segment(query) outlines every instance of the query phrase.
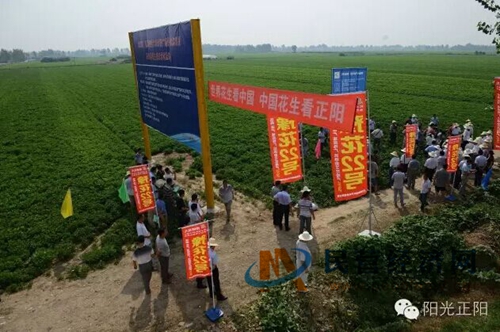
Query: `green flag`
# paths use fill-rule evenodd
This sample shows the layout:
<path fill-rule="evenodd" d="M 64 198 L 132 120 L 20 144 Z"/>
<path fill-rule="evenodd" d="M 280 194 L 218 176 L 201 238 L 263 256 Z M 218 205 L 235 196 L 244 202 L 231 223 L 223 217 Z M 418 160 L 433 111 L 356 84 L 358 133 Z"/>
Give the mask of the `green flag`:
<path fill-rule="evenodd" d="M 123 180 L 121 187 L 118 189 L 119 197 L 124 204 L 128 202 L 129 202 L 129 198 L 125 184 L 125 183 Z"/>

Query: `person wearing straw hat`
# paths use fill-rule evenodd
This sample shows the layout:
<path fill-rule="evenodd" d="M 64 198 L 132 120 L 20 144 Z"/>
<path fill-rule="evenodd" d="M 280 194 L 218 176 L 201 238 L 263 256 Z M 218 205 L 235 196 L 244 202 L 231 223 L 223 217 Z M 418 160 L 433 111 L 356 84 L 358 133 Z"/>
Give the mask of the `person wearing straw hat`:
<path fill-rule="evenodd" d="M 311 253 L 309 248 L 306 243 L 313 240 L 313 236 L 307 231 L 303 231 L 298 237 L 296 244 L 296 248 L 303 250 L 308 253 L 311 258 Z M 296 251 L 296 269 L 305 264 L 306 260 L 306 255 L 300 251 Z M 302 280 L 306 288 L 308 284 L 308 277 L 310 266 L 308 266 L 306 270 L 299 276 Z"/>
<path fill-rule="evenodd" d="M 395 151 L 394 151 L 389 154 L 392 156 L 393 156 L 389 162 L 389 167 L 390 165 L 389 172 L 389 176 L 390 186 L 391 188 L 393 183 L 392 176 L 395 170 L 400 164 L 400 159 L 398 153 Z"/>
<path fill-rule="evenodd" d="M 310 195 L 311 190 L 307 186 L 303 186 L 305 187 L 301 190 L 301 198 L 298 203 L 298 209 L 299 207 L 298 215 L 300 222 L 300 228 L 299 232 L 301 233 L 305 230 L 312 234 L 311 225 L 311 218 L 315 221 L 315 216 L 313 206 Z"/>
<path fill-rule="evenodd" d="M 211 267 L 212 275 L 205 277 L 207 278 L 207 282 L 209 289 L 211 299 L 215 293 L 217 301 L 224 301 L 228 298 L 222 294 L 220 283 L 218 266 L 219 262 L 219 258 L 217 254 L 215 249 L 219 246 L 216 242 L 215 238 L 209 238 L 209 248 L 210 246 L 209 252 Z M 212 285 L 213 282 L 213 287 Z"/>
<path fill-rule="evenodd" d="M 406 174 L 407 173 L 408 165 L 411 160 L 411 157 L 407 157 L 406 154 L 406 148 L 401 150 L 402 154 L 400 158 L 400 162 L 399 167 L 400 167 L 402 172 Z"/>
<path fill-rule="evenodd" d="M 464 149 L 468 142 L 471 138 L 472 136 L 471 129 L 468 127 L 464 126 L 464 131 L 462 135 L 462 145 L 461 143 L 462 149 Z"/>
<path fill-rule="evenodd" d="M 457 136 L 461 134 L 461 132 L 460 125 L 458 123 L 454 123 L 452 127 L 451 134 L 453 136 Z"/>
<path fill-rule="evenodd" d="M 397 122 L 394 120 L 392 120 L 389 130 L 390 138 L 390 142 L 391 146 L 395 146 L 396 145 L 397 133 Z"/>

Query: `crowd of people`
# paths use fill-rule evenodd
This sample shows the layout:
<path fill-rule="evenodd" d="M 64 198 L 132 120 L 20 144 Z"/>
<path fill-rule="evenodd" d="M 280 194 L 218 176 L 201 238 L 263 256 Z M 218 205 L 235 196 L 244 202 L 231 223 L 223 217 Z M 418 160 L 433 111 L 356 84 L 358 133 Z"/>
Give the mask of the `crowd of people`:
<path fill-rule="evenodd" d="M 170 248 L 166 238 L 168 234 L 168 229 L 179 229 L 183 227 L 200 223 L 206 220 L 197 192 L 193 193 L 189 202 L 185 198 L 186 192 L 176 183 L 177 175 L 168 167 L 164 167 L 159 164 L 151 165 L 140 149 L 136 149 L 135 165 L 147 165 L 152 185 L 151 189 L 156 201 L 156 208 L 147 212 L 147 214 L 137 214 L 130 172 L 127 172 L 124 180 L 132 210 L 137 219 L 136 226 L 137 235 L 136 248 L 132 256 L 134 268 L 140 271 L 146 294 L 151 294 L 150 283 L 154 271 L 160 271 L 162 283 L 171 284 L 173 275 L 169 270 L 170 256 Z M 215 250 L 218 245 L 213 237 L 210 237 L 208 246 L 211 263 L 212 274 L 206 278 L 211 298 L 214 293 L 218 301 L 223 301 L 227 299 L 221 291 L 218 268 L 219 258 Z M 234 194 L 232 186 L 225 179 L 219 190 L 219 196 L 226 209 L 226 220 L 228 224 L 231 219 L 231 207 Z M 198 289 L 205 289 L 204 278 L 196 278 L 196 284 Z M 152 240 L 156 232 L 156 237 L 154 243 Z M 214 288 L 212 293 L 212 283 Z"/>
<path fill-rule="evenodd" d="M 427 126 L 423 126 L 417 116 L 414 114 L 405 121 L 402 132 L 403 144 L 400 155 L 396 150 L 390 153 L 392 157 L 387 165 L 389 170 L 389 183 L 394 192 L 394 205 L 398 207 L 398 199 L 401 206 L 405 207 L 403 192 L 405 185 L 407 189 L 415 190 L 415 181 L 419 175 L 423 175 L 423 181 L 420 192 L 421 209 L 422 213 L 428 204 L 427 199 L 433 183 L 437 196 L 443 199 L 453 188 L 457 189 L 460 195 L 464 196 L 470 179 L 473 179 L 473 185 L 477 187 L 482 185 L 483 177 L 494 164 L 494 153 L 492 147 L 492 134 L 491 130 L 483 132 L 474 139 L 474 125 L 468 118 L 462 127 L 456 122 L 445 128 L 440 127 L 439 118 L 434 113 Z M 379 167 L 378 163 L 381 140 L 383 136 L 382 128 L 376 125 L 374 119 L 369 119 L 369 126 L 373 143 L 368 150 L 373 151 L 369 171 L 371 178 L 370 190 L 377 195 L 378 185 Z M 457 171 L 452 173 L 448 172 L 447 157 L 448 137 L 460 136 L 462 141 L 459 151 L 459 162 Z M 405 131 L 406 125 L 418 125 L 414 153 L 409 159 L 406 155 Z M 389 146 L 395 147 L 399 131 L 397 121 L 393 120 L 389 128 Z M 426 160 L 422 166 L 417 158 L 420 154 Z"/>

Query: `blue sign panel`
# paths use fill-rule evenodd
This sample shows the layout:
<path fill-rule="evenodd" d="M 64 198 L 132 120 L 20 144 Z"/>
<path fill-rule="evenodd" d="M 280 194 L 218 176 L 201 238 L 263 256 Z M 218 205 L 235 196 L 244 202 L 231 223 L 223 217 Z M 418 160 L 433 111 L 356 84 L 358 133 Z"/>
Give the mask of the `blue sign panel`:
<path fill-rule="evenodd" d="M 367 68 L 333 68 L 332 71 L 332 94 L 354 93 L 367 91 L 366 90 Z"/>
<path fill-rule="evenodd" d="M 177 24 L 164 26 L 133 33 L 133 46 L 136 64 L 141 114 L 143 120 L 147 125 L 201 153 L 201 147 L 196 88 L 191 29 L 190 21 Z"/>

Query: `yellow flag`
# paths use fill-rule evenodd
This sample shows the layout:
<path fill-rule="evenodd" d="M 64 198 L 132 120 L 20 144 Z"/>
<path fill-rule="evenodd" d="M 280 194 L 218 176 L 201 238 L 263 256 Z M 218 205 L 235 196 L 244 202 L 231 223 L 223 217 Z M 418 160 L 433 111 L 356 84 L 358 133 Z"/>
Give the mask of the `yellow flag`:
<path fill-rule="evenodd" d="M 61 213 L 63 217 L 65 219 L 73 215 L 73 207 L 72 202 L 71 193 L 70 189 L 68 189 L 61 207 Z"/>

